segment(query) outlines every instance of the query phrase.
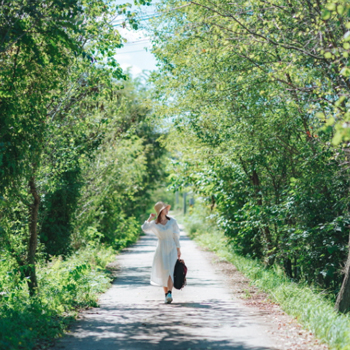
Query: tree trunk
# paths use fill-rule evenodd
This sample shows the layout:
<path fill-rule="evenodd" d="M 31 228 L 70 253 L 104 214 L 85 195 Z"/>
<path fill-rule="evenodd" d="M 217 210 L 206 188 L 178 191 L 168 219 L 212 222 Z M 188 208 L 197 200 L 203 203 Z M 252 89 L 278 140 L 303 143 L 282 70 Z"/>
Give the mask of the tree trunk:
<path fill-rule="evenodd" d="M 259 206 L 262 206 L 262 196 L 260 192 L 260 182 L 259 177 L 256 171 L 257 170 L 253 170 L 253 172 L 251 178 L 254 188 L 257 198 L 257 202 Z"/>
<path fill-rule="evenodd" d="M 267 256 L 268 260 L 266 264 L 271 265 L 274 263 L 274 259 L 271 252 L 273 247 L 272 239 L 270 230 L 267 224 L 262 230 L 266 244 L 267 249 L 268 251 Z M 260 180 L 258 174 L 254 169 L 251 178 L 251 180 L 254 186 L 255 191 L 257 198 L 257 203 L 259 206 L 263 206 L 262 195 L 260 191 L 261 191 L 260 184 Z"/>
<path fill-rule="evenodd" d="M 210 209 L 212 212 L 214 208 L 216 203 L 214 195 L 212 195 L 211 198 L 211 204 Z"/>
<path fill-rule="evenodd" d="M 349 238 L 349 250 L 346 265 L 344 269 L 344 277 L 342 285 L 335 304 L 335 310 L 340 312 L 343 313 L 350 311 L 350 236 Z"/>
<path fill-rule="evenodd" d="M 292 264 L 291 259 L 288 258 L 284 260 L 284 269 L 288 277 L 291 278 L 293 277 L 292 273 L 293 269 L 292 268 Z"/>
<path fill-rule="evenodd" d="M 37 227 L 39 206 L 40 202 L 40 198 L 38 194 L 36 189 L 34 176 L 29 180 L 29 185 L 30 191 L 33 197 L 33 202 L 29 208 L 29 234 L 30 234 L 28 246 L 28 260 L 27 275 L 29 275 L 28 284 L 30 295 L 34 295 L 37 287 L 37 282 L 35 266 L 35 258 L 37 247 Z"/>

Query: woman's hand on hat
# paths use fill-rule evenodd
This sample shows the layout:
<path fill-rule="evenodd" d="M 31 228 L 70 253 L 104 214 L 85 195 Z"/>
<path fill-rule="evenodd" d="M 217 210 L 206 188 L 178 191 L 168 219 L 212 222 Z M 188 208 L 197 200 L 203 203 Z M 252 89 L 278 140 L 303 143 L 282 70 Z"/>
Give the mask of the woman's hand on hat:
<path fill-rule="evenodd" d="M 157 216 L 153 213 L 151 213 L 147 221 L 149 222 L 155 218 Z"/>

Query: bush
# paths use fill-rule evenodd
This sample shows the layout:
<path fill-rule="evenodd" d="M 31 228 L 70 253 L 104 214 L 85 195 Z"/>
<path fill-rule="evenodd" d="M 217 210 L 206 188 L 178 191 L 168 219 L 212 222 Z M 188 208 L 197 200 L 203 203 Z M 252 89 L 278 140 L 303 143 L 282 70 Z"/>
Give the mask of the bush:
<path fill-rule="evenodd" d="M 37 273 L 39 286 L 37 295 L 33 299 L 29 297 L 26 280 L 19 281 L 20 271 L 14 268 L 16 263 L 6 256 L 0 262 L 0 286 L 1 290 L 0 311 L 0 346 L 1 350 L 31 349 L 38 343 L 48 342 L 62 335 L 63 331 L 73 319 L 79 309 L 97 305 L 98 294 L 103 292 L 110 286 L 111 277 L 104 267 L 115 257 L 112 248 L 89 246 L 71 255 L 66 261 L 59 257 L 53 259 L 50 263 L 37 266 Z"/>
<path fill-rule="evenodd" d="M 240 271 L 252 281 L 250 282 L 268 294 L 271 299 L 280 304 L 283 310 L 290 315 L 297 318 L 299 322 L 312 332 L 323 342 L 327 343 L 331 349 L 350 350 L 350 337 L 349 333 L 350 325 L 350 316 L 339 314 L 334 311 L 333 303 L 326 294 L 322 291 L 310 286 L 305 283 L 296 283 L 286 276 L 283 270 L 277 265 L 268 268 L 256 259 L 244 257 L 236 253 L 225 235 L 210 224 L 210 217 L 208 225 L 204 210 L 201 215 L 197 207 L 196 213 L 190 216 L 181 218 L 188 232 L 193 231 L 198 224 L 200 229 L 191 234 L 199 244 L 213 251 L 219 256 L 232 263 Z"/>

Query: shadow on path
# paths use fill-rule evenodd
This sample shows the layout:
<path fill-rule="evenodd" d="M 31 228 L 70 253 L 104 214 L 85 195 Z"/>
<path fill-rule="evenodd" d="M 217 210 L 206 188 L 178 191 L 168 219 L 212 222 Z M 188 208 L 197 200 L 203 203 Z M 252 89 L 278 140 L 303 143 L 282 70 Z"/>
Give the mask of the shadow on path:
<path fill-rule="evenodd" d="M 91 344 L 93 349 L 166 349 L 172 350 L 217 349 L 264 350 L 272 348 L 261 346 L 250 346 L 245 342 L 238 339 L 236 340 L 230 336 L 232 331 L 239 328 L 246 328 L 252 325 L 249 318 L 242 316 L 241 310 L 237 309 L 229 303 L 218 300 L 209 300 L 204 303 L 190 302 L 172 304 L 167 306 L 159 304 L 159 301 L 148 301 L 147 306 L 142 304 L 128 305 L 119 305 L 111 307 L 106 307 L 102 310 L 97 309 L 86 313 L 88 319 L 80 326 L 76 327 L 75 333 L 84 335 L 79 340 L 86 349 L 87 344 Z"/>
<path fill-rule="evenodd" d="M 118 276 L 111 287 L 100 299 L 100 307 L 82 312 L 82 319 L 71 328 L 71 334 L 58 342 L 55 349 L 79 350 L 142 350 L 146 349 L 165 350 L 193 350 L 197 349 L 228 350 L 257 350 L 278 349 L 268 336 L 264 328 L 263 315 L 255 314 L 244 307 L 241 301 L 232 299 L 225 287 L 225 278 L 214 269 L 197 247 L 195 243 L 182 234 L 180 242 L 183 256 L 189 269 L 187 286 L 181 291 L 174 291 L 174 301 L 171 305 L 163 303 L 164 293 L 162 289 L 150 286 L 150 271 L 157 240 L 153 235 L 142 236 L 139 242 L 124 250 L 118 257 Z"/>

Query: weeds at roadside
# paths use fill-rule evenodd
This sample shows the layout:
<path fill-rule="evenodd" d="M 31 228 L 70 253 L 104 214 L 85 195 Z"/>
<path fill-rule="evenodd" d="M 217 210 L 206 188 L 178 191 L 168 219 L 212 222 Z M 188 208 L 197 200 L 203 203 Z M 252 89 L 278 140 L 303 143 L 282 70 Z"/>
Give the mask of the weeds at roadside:
<path fill-rule="evenodd" d="M 281 269 L 276 266 L 272 268 L 268 269 L 261 263 L 256 260 L 250 259 L 236 254 L 224 235 L 218 231 L 214 223 L 207 219 L 203 213 L 194 212 L 192 215 L 185 216 L 179 215 L 177 217 L 184 225 L 191 238 L 195 239 L 200 246 L 214 252 L 221 258 L 231 263 L 248 278 L 249 278 L 252 284 L 267 294 L 272 301 L 278 303 L 285 312 L 296 319 L 301 324 L 316 336 L 320 340 L 328 345 L 331 349 L 344 350 L 350 350 L 350 316 L 336 313 L 332 302 L 322 293 L 305 284 L 297 284 L 286 277 Z M 246 292 L 244 297 L 249 296 Z"/>
<path fill-rule="evenodd" d="M 88 246 L 74 254 L 65 261 L 57 257 L 48 264 L 42 264 L 37 267 L 39 290 L 36 296 L 32 298 L 29 297 L 26 281 L 18 282 L 18 272 L 10 269 L 11 260 L 2 259 L 0 266 L 1 285 L 2 296 L 0 302 L 0 350 L 42 349 L 52 344 L 53 339 L 60 337 L 71 322 L 75 320 L 78 310 L 96 306 L 98 295 L 110 287 L 111 278 L 105 267 L 114 257 L 116 252 L 103 246 L 96 247 Z M 6 271 L 11 272 L 9 277 Z"/>

